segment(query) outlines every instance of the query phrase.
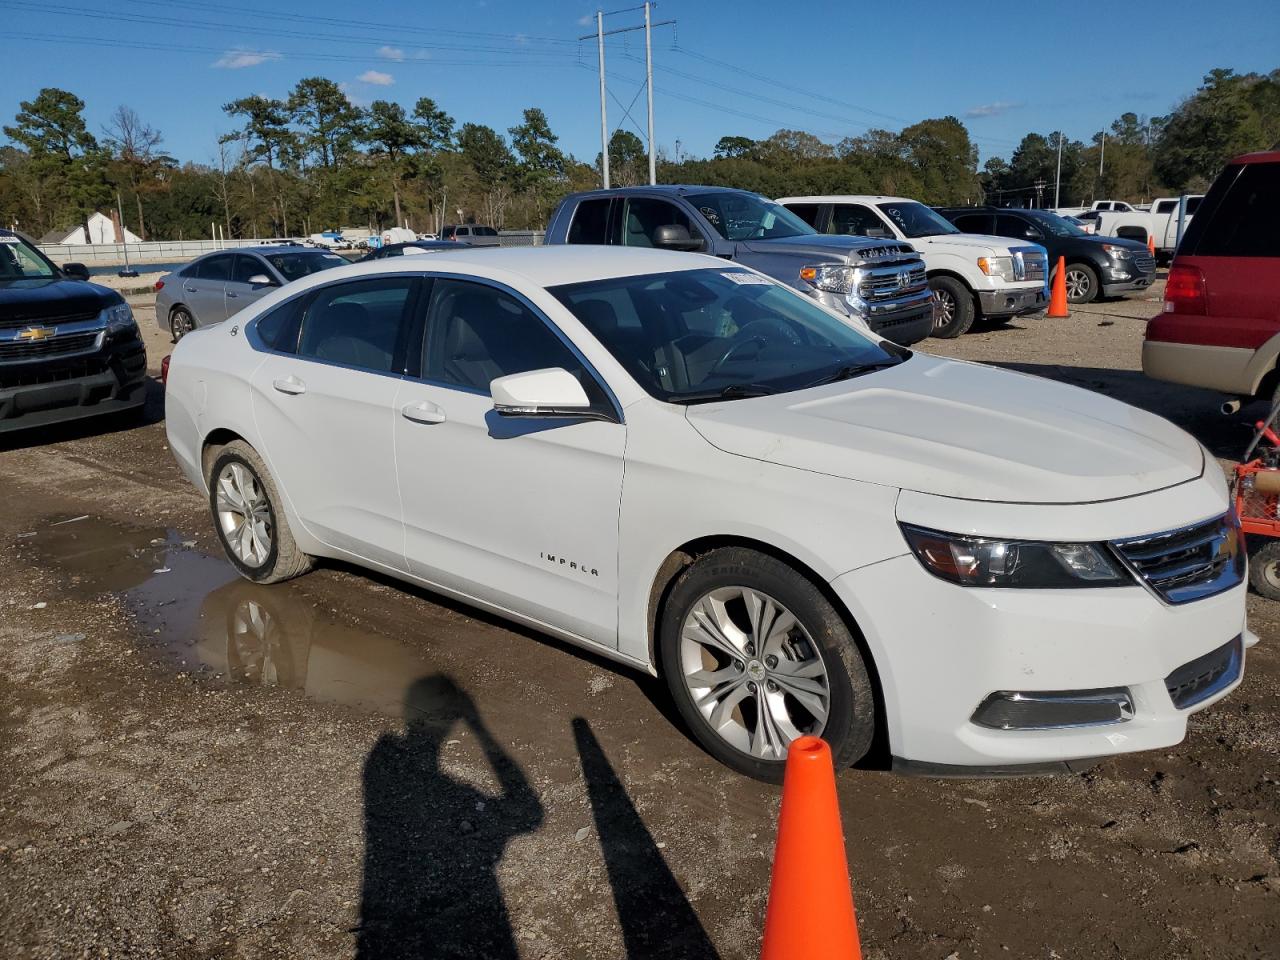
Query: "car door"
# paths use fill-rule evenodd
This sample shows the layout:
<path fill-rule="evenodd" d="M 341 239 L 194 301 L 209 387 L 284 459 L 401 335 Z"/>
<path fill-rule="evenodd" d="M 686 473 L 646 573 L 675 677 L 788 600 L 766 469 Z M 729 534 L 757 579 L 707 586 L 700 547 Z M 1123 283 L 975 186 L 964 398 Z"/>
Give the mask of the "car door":
<path fill-rule="evenodd" d="M 274 281 L 274 273 L 268 266 L 264 260 L 256 255 L 241 252 L 235 255 L 230 277 L 224 286 L 224 296 L 226 315 L 230 317 L 260 299 L 280 284 Z M 272 282 L 266 283 L 249 283 L 250 279 L 258 276 L 267 278 Z"/>
<path fill-rule="evenodd" d="M 834 203 L 832 207 L 831 217 L 829 226 L 825 232 L 832 234 L 871 237 L 885 239 L 892 239 L 894 235 L 890 228 L 876 212 L 863 204 L 845 203 Z"/>
<path fill-rule="evenodd" d="M 968 213 L 954 214 L 948 217 L 962 233 L 982 235 L 994 235 L 994 218 L 990 213 L 980 212 L 978 213 Z"/>
<path fill-rule="evenodd" d="M 403 531 L 393 449 L 394 405 L 419 281 L 412 276 L 384 275 L 324 285 L 269 312 L 249 325 L 245 335 L 265 356 L 250 380 L 253 411 L 268 463 L 304 528 L 323 543 L 358 558 L 398 570 L 404 570 Z"/>
<path fill-rule="evenodd" d="M 198 262 L 192 276 L 184 276 L 183 287 L 185 303 L 194 316 L 198 326 L 206 326 L 226 320 L 224 297 L 225 282 L 229 279 L 234 254 L 226 253 L 209 256 Z"/>
<path fill-rule="evenodd" d="M 443 587 L 608 646 L 616 646 L 618 522 L 626 428 L 602 384 L 544 314 L 510 289 L 468 278 L 440 277 L 433 280 L 415 376 L 406 377 L 396 397 L 395 458 L 402 498 L 406 554 L 410 573 Z M 489 385 L 498 376 L 558 366 L 575 373 L 606 420 L 503 418 L 493 411 Z"/>

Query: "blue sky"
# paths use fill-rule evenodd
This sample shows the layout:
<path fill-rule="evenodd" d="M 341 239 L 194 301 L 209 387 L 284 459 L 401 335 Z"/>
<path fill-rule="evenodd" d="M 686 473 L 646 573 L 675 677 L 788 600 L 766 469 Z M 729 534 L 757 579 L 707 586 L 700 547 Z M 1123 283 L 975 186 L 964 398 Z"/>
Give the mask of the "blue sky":
<path fill-rule="evenodd" d="M 1060 129 L 1085 141 L 1126 109 L 1146 116 L 1166 113 L 1215 66 L 1263 72 L 1280 67 L 1280 1 L 1242 0 L 1217 6 L 1171 0 L 1154 5 L 1129 2 L 983 4 L 935 1 L 885 4 L 662 0 L 653 18 L 678 22 L 654 30 L 656 141 L 670 153 L 708 155 L 720 135 L 766 136 L 782 126 L 809 130 L 830 141 L 877 126 L 896 129 L 921 119 L 951 114 L 963 118 L 984 157 L 1009 154 L 1024 132 Z M 97 133 L 118 104 L 127 104 L 164 133 L 167 151 L 181 159 L 208 162 L 215 156 L 217 136 L 234 128 L 220 104 L 252 92 L 282 98 L 299 77 L 319 74 L 340 82 L 353 100 L 394 99 L 410 107 L 419 96 L 431 96 L 459 121 L 483 122 L 505 132 L 528 106 L 542 106 L 566 150 L 591 161 L 600 147 L 595 42 L 575 39 L 594 30 L 594 8 L 587 2 L 496 0 L 274 0 L 0 0 L 0 60 L 6 67 L 0 111 L 4 123 L 42 86 L 61 86 L 85 98 L 90 126 Z M 608 38 L 609 122 L 644 134 L 643 33 Z M 606 29 L 640 23 L 640 11 L 606 17 Z"/>

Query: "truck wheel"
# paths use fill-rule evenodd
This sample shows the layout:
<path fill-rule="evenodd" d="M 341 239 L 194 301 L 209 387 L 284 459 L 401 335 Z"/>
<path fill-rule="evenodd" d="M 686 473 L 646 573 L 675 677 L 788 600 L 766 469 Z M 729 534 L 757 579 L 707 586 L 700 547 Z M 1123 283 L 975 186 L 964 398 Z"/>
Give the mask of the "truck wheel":
<path fill-rule="evenodd" d="M 1262 547 L 1252 553 L 1249 559 L 1249 576 L 1250 584 L 1259 595 L 1271 600 L 1280 600 L 1280 540 L 1268 539 Z"/>
<path fill-rule="evenodd" d="M 975 317 L 975 307 L 973 296 L 962 283 L 950 277 L 938 276 L 930 279 L 929 284 L 937 305 L 937 314 L 932 336 L 945 339 L 955 338 L 967 332 L 972 327 Z"/>
<path fill-rule="evenodd" d="M 274 583 L 293 578 L 310 570 L 312 558 L 300 551 L 290 531 L 279 492 L 265 464 L 255 450 L 243 441 L 237 439 L 221 450 L 214 460 L 209 476 L 210 505 L 217 533 L 230 562 L 244 578 L 259 583 Z"/>
<path fill-rule="evenodd" d="M 184 335 L 195 329 L 195 323 L 193 315 L 184 307 L 177 307 L 170 313 L 170 326 L 173 343 L 177 343 Z"/>
<path fill-rule="evenodd" d="M 1100 291 L 1100 285 L 1097 273 L 1092 267 L 1085 263 L 1067 263 L 1065 282 L 1068 302 L 1073 303 L 1087 303 L 1096 299 Z"/>
<path fill-rule="evenodd" d="M 837 769 L 852 764 L 866 753 L 872 742 L 875 713 L 871 681 L 858 646 L 841 616 L 811 581 L 781 561 L 748 549 L 731 547 L 711 551 L 696 560 L 676 579 L 658 624 L 662 670 L 680 714 L 700 744 L 715 758 L 743 774 L 769 782 L 782 782 L 789 742 L 804 734 L 817 734 L 829 742 Z"/>

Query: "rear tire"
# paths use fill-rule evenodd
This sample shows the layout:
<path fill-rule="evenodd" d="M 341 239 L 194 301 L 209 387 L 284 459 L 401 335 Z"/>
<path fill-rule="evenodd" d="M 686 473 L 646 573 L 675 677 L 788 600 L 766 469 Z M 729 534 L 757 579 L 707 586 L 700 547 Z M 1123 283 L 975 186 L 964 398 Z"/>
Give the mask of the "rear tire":
<path fill-rule="evenodd" d="M 171 312 L 169 323 L 172 339 L 175 344 L 184 336 L 196 328 L 194 317 L 186 307 L 175 307 Z"/>
<path fill-rule="evenodd" d="M 220 450 L 214 460 L 208 476 L 210 504 L 215 530 L 230 562 L 243 577 L 254 582 L 268 584 L 287 580 L 307 572 L 312 567 L 313 559 L 299 549 L 291 533 L 277 486 L 262 459 L 250 445 L 237 439 Z"/>
<path fill-rule="evenodd" d="M 1262 547 L 1252 552 L 1249 561 L 1249 576 L 1250 584 L 1258 594 L 1270 600 L 1280 600 L 1280 540 L 1268 539 Z"/>
<path fill-rule="evenodd" d="M 875 707 L 870 677 L 858 645 L 838 611 L 809 579 L 781 561 L 749 549 L 730 547 L 711 551 L 695 560 L 674 582 L 658 624 L 662 671 L 680 714 L 703 749 L 732 769 L 764 782 L 782 782 L 788 743 L 801 734 L 818 734 L 830 744 L 836 769 L 852 765 L 871 748 L 875 724 Z"/>
<path fill-rule="evenodd" d="M 969 331 L 974 322 L 976 313 L 973 295 L 961 282 L 947 276 L 930 277 L 929 284 L 938 305 L 939 313 L 931 335 L 936 338 L 947 339 L 956 338 Z"/>

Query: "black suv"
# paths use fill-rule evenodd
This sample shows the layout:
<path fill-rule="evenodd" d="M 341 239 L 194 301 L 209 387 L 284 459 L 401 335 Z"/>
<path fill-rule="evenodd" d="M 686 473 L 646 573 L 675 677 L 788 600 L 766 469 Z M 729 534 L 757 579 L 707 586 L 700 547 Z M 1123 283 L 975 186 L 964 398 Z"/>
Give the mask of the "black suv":
<path fill-rule="evenodd" d="M 964 232 L 1001 236 L 1040 244 L 1047 249 L 1052 279 L 1059 257 L 1065 258 L 1067 298 L 1071 303 L 1087 303 L 1101 296 L 1113 296 L 1145 289 L 1155 279 L 1156 263 L 1145 244 L 1132 240 L 1091 235 L 1057 215 L 1046 210 L 979 207 L 938 208 L 940 213 Z"/>
<path fill-rule="evenodd" d="M 84 264 L 68 264 L 60 270 L 22 235 L 0 228 L 0 433 L 88 416 L 142 408 L 146 392 L 146 353 L 132 311 L 118 292 L 90 283 Z"/>

